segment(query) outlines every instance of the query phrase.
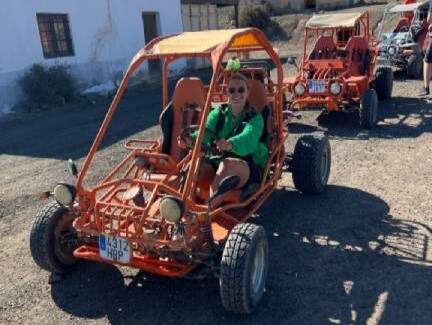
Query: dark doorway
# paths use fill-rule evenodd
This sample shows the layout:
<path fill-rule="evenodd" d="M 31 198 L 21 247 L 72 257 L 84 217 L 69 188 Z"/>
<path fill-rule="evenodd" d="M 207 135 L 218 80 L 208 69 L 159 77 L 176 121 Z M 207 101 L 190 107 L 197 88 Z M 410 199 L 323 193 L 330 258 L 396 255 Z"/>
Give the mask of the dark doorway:
<path fill-rule="evenodd" d="M 158 25 L 158 13 L 154 12 L 143 12 L 142 15 L 144 30 L 145 44 L 149 43 L 153 39 L 159 36 Z M 159 75 L 161 68 L 161 60 L 149 60 L 149 71 L 150 75 Z"/>
<path fill-rule="evenodd" d="M 305 8 L 308 9 L 316 9 L 316 0 L 305 0 Z"/>

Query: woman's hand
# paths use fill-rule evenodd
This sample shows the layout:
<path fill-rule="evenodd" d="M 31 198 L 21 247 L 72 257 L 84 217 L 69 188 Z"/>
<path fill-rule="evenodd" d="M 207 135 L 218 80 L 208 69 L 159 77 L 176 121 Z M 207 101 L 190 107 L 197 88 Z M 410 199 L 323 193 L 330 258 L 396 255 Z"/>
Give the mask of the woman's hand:
<path fill-rule="evenodd" d="M 221 139 L 221 140 L 215 142 L 215 144 L 218 150 L 222 152 L 227 151 L 231 151 L 232 149 L 232 143 L 230 141 L 225 139 Z"/>
<path fill-rule="evenodd" d="M 177 141 L 180 148 L 182 149 L 186 149 L 191 147 L 192 145 L 192 144 L 191 140 L 187 139 L 183 139 L 179 136 L 178 138 L 177 136 Z"/>

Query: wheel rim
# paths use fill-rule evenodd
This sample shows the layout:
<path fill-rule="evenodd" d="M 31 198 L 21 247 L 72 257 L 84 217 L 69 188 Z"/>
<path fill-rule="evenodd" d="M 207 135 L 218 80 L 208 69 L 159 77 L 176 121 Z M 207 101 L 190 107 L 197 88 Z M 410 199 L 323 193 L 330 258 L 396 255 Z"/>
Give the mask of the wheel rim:
<path fill-rule="evenodd" d="M 252 293 L 256 296 L 262 288 L 262 283 L 264 279 L 265 263 L 265 251 L 263 245 L 260 245 L 257 250 L 254 259 L 252 267 L 251 282 L 251 287 Z"/>
<path fill-rule="evenodd" d="M 74 250 L 76 245 L 70 244 L 76 239 L 76 235 L 73 231 L 72 223 L 75 218 L 71 213 L 65 212 L 60 218 L 58 223 L 54 231 L 55 243 L 54 248 L 55 252 L 55 256 L 59 259 L 60 262 L 66 265 L 70 265 L 75 263 L 75 259 L 73 255 Z"/>
<path fill-rule="evenodd" d="M 329 165 L 329 160 L 330 158 L 327 150 L 323 150 L 322 152 L 321 159 L 321 180 L 322 184 L 326 184 L 328 179 L 329 171 L 328 173 Z"/>

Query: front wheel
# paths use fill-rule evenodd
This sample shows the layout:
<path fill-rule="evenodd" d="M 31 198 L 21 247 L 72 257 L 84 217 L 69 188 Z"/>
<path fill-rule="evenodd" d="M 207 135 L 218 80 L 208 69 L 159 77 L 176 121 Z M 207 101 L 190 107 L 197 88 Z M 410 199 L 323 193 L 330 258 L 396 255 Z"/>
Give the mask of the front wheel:
<path fill-rule="evenodd" d="M 299 138 L 295 146 L 292 164 L 292 175 L 294 184 L 297 189 L 303 193 L 320 193 L 325 190 L 329 178 L 331 166 L 331 153 L 330 144 L 326 136 L 306 135 Z"/>
<path fill-rule="evenodd" d="M 359 115 L 359 121 L 361 126 L 366 129 L 369 129 L 373 127 L 377 124 L 378 116 L 378 97 L 376 91 L 373 89 L 368 89 L 363 95 L 360 102 Z"/>
<path fill-rule="evenodd" d="M 224 248 L 221 263 L 219 285 L 220 283 L 220 294 L 223 305 L 229 311 L 240 314 L 249 314 L 253 312 L 261 299 L 264 292 L 268 266 L 268 244 L 266 235 L 263 227 L 248 223 L 240 223 L 233 228 L 228 238 Z"/>
<path fill-rule="evenodd" d="M 380 100 L 385 100 L 391 98 L 393 86 L 393 71 L 391 67 L 379 67 L 376 72 L 375 75 L 375 79 L 374 83 L 375 89 Z"/>
<path fill-rule="evenodd" d="M 60 205 L 56 202 L 52 202 L 45 206 L 42 210 L 38 212 L 32 226 L 30 236 L 30 249 L 33 259 L 38 266 L 50 272 L 61 273 L 65 273 L 72 265 L 76 263 L 76 259 L 73 255 L 73 251 L 76 247 L 76 234 L 73 230 L 72 223 L 75 216 L 69 212 L 68 208 Z"/>
<path fill-rule="evenodd" d="M 407 65 L 407 75 L 409 78 L 416 79 L 421 79 L 423 75 L 423 62 L 422 58 L 420 54 L 413 54 L 408 58 Z"/>

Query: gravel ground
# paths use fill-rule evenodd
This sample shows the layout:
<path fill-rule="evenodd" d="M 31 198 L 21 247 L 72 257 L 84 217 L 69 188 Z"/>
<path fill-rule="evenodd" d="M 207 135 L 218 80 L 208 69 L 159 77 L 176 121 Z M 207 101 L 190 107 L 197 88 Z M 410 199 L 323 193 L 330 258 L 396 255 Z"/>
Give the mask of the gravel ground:
<path fill-rule="evenodd" d="M 431 246 L 432 208 L 432 108 L 430 99 L 419 99 L 414 96 L 422 84 L 418 80 L 405 80 L 398 72 L 392 99 L 380 103 L 379 125 L 371 131 L 362 130 L 351 115 L 319 116 L 319 112 L 306 112 L 301 119 L 290 126 L 291 136 L 287 146 L 292 149 L 295 140 L 304 133 L 323 132 L 330 138 L 332 149 L 332 170 L 328 189 L 322 195 L 310 196 L 300 195 L 293 187 L 290 175 L 284 175 L 279 187 L 262 208 L 254 221 L 266 227 L 270 247 L 270 267 L 266 292 L 258 310 L 251 316 L 235 316 L 225 312 L 220 303 L 217 280 L 192 281 L 163 278 L 124 268 L 92 263 L 80 263 L 75 271 L 56 283 L 48 284 L 48 273 L 37 268 L 30 256 L 28 241 L 30 226 L 35 214 L 45 203 L 38 200 L 38 193 L 50 189 L 57 180 L 71 180 L 66 171 L 65 159 L 74 158 L 81 164 L 99 127 L 106 109 L 105 105 L 79 107 L 4 118 L 0 120 L 0 216 L 0 275 L 0 324 L 184 324 L 429 324 L 432 317 L 432 280 L 432 251 Z M 153 136 L 159 133 L 157 122 L 160 105 L 158 92 L 151 91 L 126 99 L 115 118 L 116 124 L 110 128 L 88 182 L 93 182 L 108 172 L 119 159 L 125 139 L 130 137 Z"/>

